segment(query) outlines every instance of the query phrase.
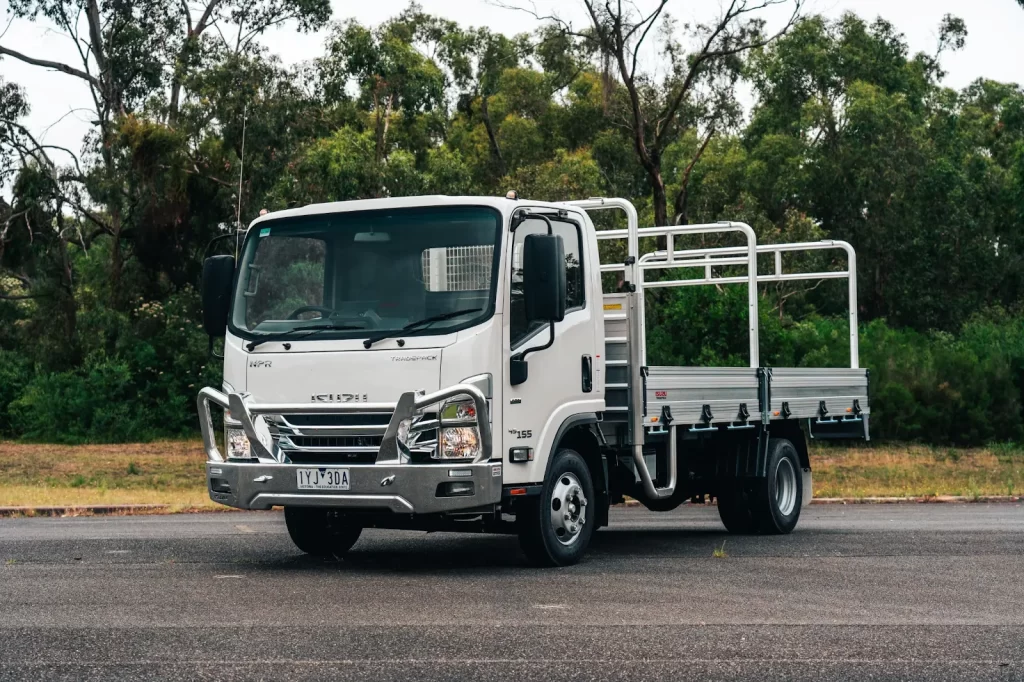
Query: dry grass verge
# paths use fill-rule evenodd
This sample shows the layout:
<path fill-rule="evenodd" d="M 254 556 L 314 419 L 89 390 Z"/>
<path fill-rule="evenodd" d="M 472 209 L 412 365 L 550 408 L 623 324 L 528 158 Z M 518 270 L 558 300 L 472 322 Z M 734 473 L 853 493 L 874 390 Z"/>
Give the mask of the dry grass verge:
<path fill-rule="evenodd" d="M 1011 444 L 1001 444 L 986 448 L 959 449 L 911 445 L 886 444 L 851 447 L 821 447 L 812 449 L 811 454 L 815 497 L 926 497 L 949 495 L 976 498 L 991 495 L 1020 495 L 1024 490 L 1024 447 Z"/>
<path fill-rule="evenodd" d="M 205 452 L 197 441 L 166 441 L 142 444 L 68 446 L 0 442 L 0 506 L 61 506 L 139 504 L 167 504 L 169 511 L 223 509 L 208 499 L 204 475 Z M 957 495 L 975 498 L 991 495 L 1020 495 L 1024 490 L 1024 447 L 1007 445 L 975 449 L 930 448 L 925 445 L 889 445 L 849 447 L 815 447 L 811 454 L 816 497 L 842 497 L 847 498 Z"/>
<path fill-rule="evenodd" d="M 220 507 L 208 499 L 205 481 L 205 455 L 201 443 L 192 441 L 162 441 L 142 444 L 72 446 L 0 442 L 0 506 L 57 506 L 137 504 L 168 504 L 172 510 Z"/>

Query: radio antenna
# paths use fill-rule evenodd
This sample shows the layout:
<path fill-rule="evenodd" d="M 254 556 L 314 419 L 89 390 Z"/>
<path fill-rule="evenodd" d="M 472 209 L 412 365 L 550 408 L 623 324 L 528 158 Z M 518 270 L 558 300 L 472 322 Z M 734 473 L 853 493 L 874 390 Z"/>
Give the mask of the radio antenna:
<path fill-rule="evenodd" d="M 244 161 L 247 115 L 247 102 L 243 110 L 243 126 L 240 157 L 240 162 L 239 183 L 237 200 L 236 217 L 235 254 L 236 262 L 238 258 L 239 244 L 239 236 L 242 231 L 241 214 L 242 193 L 244 173 Z"/>

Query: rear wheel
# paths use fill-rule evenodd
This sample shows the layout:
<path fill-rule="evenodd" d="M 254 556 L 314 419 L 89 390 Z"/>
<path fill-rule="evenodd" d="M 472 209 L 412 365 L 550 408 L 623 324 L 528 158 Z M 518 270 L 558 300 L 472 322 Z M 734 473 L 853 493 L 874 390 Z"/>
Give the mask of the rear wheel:
<path fill-rule="evenodd" d="M 788 534 L 794 529 L 799 519 L 803 494 L 803 479 L 796 449 L 788 439 L 770 439 L 768 447 L 766 477 L 756 479 L 741 479 L 724 485 L 718 496 L 719 513 L 724 524 L 731 533 L 744 534 L 756 533 L 773 534 Z"/>
<path fill-rule="evenodd" d="M 789 440 L 780 438 L 769 440 L 767 460 L 767 476 L 754 502 L 753 513 L 763 534 L 788 534 L 794 529 L 800 516 L 803 493 L 803 483 L 800 464 L 795 447 Z"/>
<path fill-rule="evenodd" d="M 734 534 L 752 534 L 758 532 L 759 526 L 752 514 L 751 493 L 751 485 L 742 479 L 737 481 L 731 481 L 723 485 L 717 497 L 717 504 L 720 517 L 727 530 Z"/>
<path fill-rule="evenodd" d="M 530 562 L 539 566 L 566 566 L 578 562 L 588 546 L 594 530 L 596 504 L 593 484 L 589 469 L 580 455 L 573 450 L 563 449 L 556 454 L 551 464 L 550 472 L 539 497 L 522 501 L 522 505 L 517 511 L 517 522 L 520 545 Z"/>
<path fill-rule="evenodd" d="M 284 512 L 285 520 L 289 535 L 297 548 L 306 553 L 317 556 L 330 556 L 341 557 L 356 543 L 362 531 L 362 527 L 347 521 L 337 510 L 313 507 L 285 507 Z"/>

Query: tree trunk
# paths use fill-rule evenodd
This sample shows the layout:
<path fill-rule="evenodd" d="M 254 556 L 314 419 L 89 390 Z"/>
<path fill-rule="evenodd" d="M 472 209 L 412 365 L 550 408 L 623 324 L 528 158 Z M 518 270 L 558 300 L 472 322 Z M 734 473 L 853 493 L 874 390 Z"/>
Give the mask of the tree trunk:
<path fill-rule="evenodd" d="M 168 125 L 173 128 L 176 124 L 178 115 L 180 96 L 182 85 L 176 73 L 172 83 L 167 119 Z"/>
<path fill-rule="evenodd" d="M 706 150 L 712 138 L 716 132 L 715 126 L 711 126 L 704 140 L 694 156 L 684 171 L 681 181 L 680 188 L 676 195 L 674 203 L 674 224 L 683 225 L 689 224 L 688 211 L 688 189 L 692 171 Z"/>
<path fill-rule="evenodd" d="M 675 224 L 682 225 L 689 224 L 688 213 L 688 187 L 684 185 L 679 191 L 676 196 L 674 204 L 674 216 Z"/>
<path fill-rule="evenodd" d="M 111 215 L 112 240 L 109 279 L 111 291 L 111 306 L 116 310 L 122 310 L 126 301 L 125 293 L 123 289 L 122 280 L 124 260 L 121 244 L 121 232 L 122 224 L 120 207 L 112 206 Z"/>
<path fill-rule="evenodd" d="M 77 336 L 77 306 L 75 297 L 72 266 L 67 247 L 67 241 L 61 238 L 59 244 L 62 269 L 62 277 L 61 286 L 64 291 L 61 302 L 61 310 L 63 317 L 64 337 L 67 344 L 67 349 L 73 362 L 77 362 L 79 358 L 79 346 Z"/>
<path fill-rule="evenodd" d="M 660 162 L 653 171 L 649 171 L 648 175 L 652 185 L 652 194 L 655 224 L 657 226 L 666 226 L 670 225 L 667 209 L 667 196 L 665 184 L 661 174 Z M 659 238 L 659 244 L 665 239 Z"/>
<path fill-rule="evenodd" d="M 481 110 L 482 118 L 488 138 L 492 154 L 497 164 L 499 178 L 504 177 L 507 173 L 506 165 L 500 150 L 488 108 L 488 96 L 485 94 L 481 96 Z"/>

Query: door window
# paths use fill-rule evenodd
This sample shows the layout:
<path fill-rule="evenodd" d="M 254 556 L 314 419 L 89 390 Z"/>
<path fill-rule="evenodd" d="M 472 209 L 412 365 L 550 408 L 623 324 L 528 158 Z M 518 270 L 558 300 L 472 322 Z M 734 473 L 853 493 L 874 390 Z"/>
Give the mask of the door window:
<path fill-rule="evenodd" d="M 527 219 L 516 228 L 512 249 L 512 255 L 510 291 L 510 334 L 511 348 L 515 347 L 536 331 L 545 325 L 541 322 L 527 323 L 523 293 L 522 264 L 523 245 L 527 234 L 547 234 L 547 225 L 543 220 Z M 554 234 L 562 237 L 564 245 L 567 287 L 567 312 L 584 308 L 585 303 L 585 284 L 582 257 L 582 237 L 580 229 L 575 223 L 559 220 L 552 220 L 552 230 Z"/>

